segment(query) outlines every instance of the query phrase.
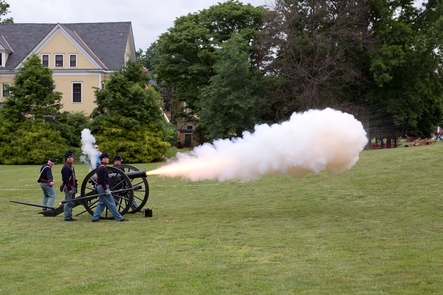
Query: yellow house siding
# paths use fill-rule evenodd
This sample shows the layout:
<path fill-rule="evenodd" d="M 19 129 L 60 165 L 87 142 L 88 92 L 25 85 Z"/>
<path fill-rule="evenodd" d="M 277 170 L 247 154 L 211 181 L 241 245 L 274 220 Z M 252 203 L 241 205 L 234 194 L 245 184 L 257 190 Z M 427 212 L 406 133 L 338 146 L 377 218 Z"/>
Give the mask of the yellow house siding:
<path fill-rule="evenodd" d="M 72 69 L 69 64 L 69 55 L 73 54 L 77 55 L 77 69 L 95 69 L 94 65 L 80 52 L 78 48 L 71 43 L 62 32 L 58 31 L 55 35 L 48 43 L 44 45 L 37 55 L 41 58 L 42 54 L 49 54 L 49 69 Z M 63 67 L 55 67 L 55 54 L 61 54 L 64 56 L 64 60 Z"/>
<path fill-rule="evenodd" d="M 62 93 L 61 103 L 64 105 L 62 111 L 83 111 L 89 115 L 96 106 L 95 102 L 94 87 L 100 88 L 102 81 L 106 79 L 107 75 L 102 74 L 86 75 L 61 75 L 53 74 L 53 78 L 56 87 L 55 90 Z M 72 82 L 81 83 L 82 87 L 82 103 L 72 102 Z M 0 102 L 4 102 L 2 87 L 3 83 L 10 83 L 12 84 L 14 76 L 0 76 Z"/>
<path fill-rule="evenodd" d="M 89 115 L 96 106 L 94 102 L 95 101 L 94 88 L 92 87 L 100 88 L 104 76 L 96 75 L 77 75 L 73 76 L 59 75 L 54 74 L 53 77 L 56 87 L 56 91 L 62 92 L 63 96 L 61 102 L 63 105 L 63 111 L 83 111 Z M 72 83 L 81 83 L 82 87 L 82 103 L 72 101 Z"/>

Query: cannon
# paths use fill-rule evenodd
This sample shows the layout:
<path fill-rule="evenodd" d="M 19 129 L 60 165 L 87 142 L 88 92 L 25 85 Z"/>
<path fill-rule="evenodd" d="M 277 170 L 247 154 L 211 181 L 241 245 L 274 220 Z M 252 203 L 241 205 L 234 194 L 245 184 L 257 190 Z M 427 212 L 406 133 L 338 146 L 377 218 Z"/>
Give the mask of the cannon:
<path fill-rule="evenodd" d="M 135 213 L 142 210 L 149 198 L 149 185 L 147 179 L 147 174 L 146 170 L 141 170 L 131 165 L 123 164 L 117 167 L 107 167 L 110 178 L 110 189 L 116 203 L 118 211 L 123 215 L 127 213 Z M 98 202 L 99 195 L 96 190 L 97 183 L 96 168 L 87 174 L 78 190 L 79 194 L 73 201 L 62 201 L 60 206 L 54 207 L 12 200 L 10 202 L 31 206 L 39 207 L 45 209 L 38 214 L 52 217 L 63 213 L 64 208 L 63 204 L 67 202 L 73 202 L 75 207 L 83 204 L 84 210 L 75 215 L 78 216 L 87 212 L 93 215 Z M 111 219 L 114 217 L 107 207 L 101 215 L 100 219 Z"/>

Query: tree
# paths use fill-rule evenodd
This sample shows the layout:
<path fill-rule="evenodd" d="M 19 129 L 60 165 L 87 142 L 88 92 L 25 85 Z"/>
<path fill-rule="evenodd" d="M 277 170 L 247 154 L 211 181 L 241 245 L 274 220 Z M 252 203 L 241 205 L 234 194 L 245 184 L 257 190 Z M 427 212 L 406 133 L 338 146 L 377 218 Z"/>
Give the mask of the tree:
<path fill-rule="evenodd" d="M 372 112 L 372 121 L 387 119 L 392 123 L 384 127 L 391 131 L 391 136 L 397 136 L 406 134 L 427 137 L 432 133 L 436 125 L 441 123 L 442 118 L 443 84 L 442 76 L 443 68 L 441 50 L 443 39 L 443 4 L 439 1 L 428 1 L 423 9 L 418 9 L 414 6 L 412 1 L 391 1 L 373 0 L 370 16 L 376 42 L 375 49 L 371 55 L 371 62 L 369 70 L 376 86 L 367 91 L 366 99 L 377 112 Z M 377 132 L 371 128 L 371 133 Z"/>
<path fill-rule="evenodd" d="M 261 47 L 267 50 L 270 66 L 266 69 L 278 79 L 278 90 L 274 96 L 273 107 L 277 112 L 275 117 L 284 119 L 294 111 L 301 111 L 312 108 L 334 107 L 340 109 L 354 109 L 361 110 L 368 119 L 365 125 L 371 136 L 392 138 L 406 133 L 427 137 L 442 119 L 442 68 L 441 52 L 443 28 L 443 4 L 439 1 L 428 1 L 424 9 L 415 8 L 413 1 L 363 0 L 358 1 L 318 0 L 276 0 L 274 10 L 270 12 Z"/>
<path fill-rule="evenodd" d="M 94 120 L 93 125 L 95 125 L 105 116 L 118 114 L 124 116 L 129 125 L 144 125 L 153 122 L 157 124 L 164 119 L 162 112 L 160 95 L 153 86 L 147 86 L 151 78 L 149 72 L 144 69 L 143 65 L 139 62 L 129 61 L 127 65 L 120 70 L 113 73 L 108 81 L 106 81 L 104 89 L 96 89 L 96 102 L 97 106 L 93 111 L 91 116 Z"/>
<path fill-rule="evenodd" d="M 151 45 L 146 51 L 144 55 L 142 50 L 137 51 L 137 61 L 141 62 L 149 71 L 152 71 L 154 68 L 157 51 L 157 42 L 155 42 L 151 44 Z"/>
<path fill-rule="evenodd" d="M 9 119 L 18 122 L 28 119 L 41 118 L 46 115 L 56 115 L 62 107 L 61 102 L 61 93 L 55 91 L 55 84 L 52 75 L 52 71 L 42 65 L 38 56 L 32 54 L 23 64 L 14 78 L 13 85 L 8 87 L 10 91 L 11 95 L 7 97 L 4 109 Z"/>
<path fill-rule="evenodd" d="M 56 116 L 61 108 L 61 93 L 55 91 L 55 86 L 52 77 L 52 72 L 48 69 L 42 66 L 40 60 L 36 55 L 33 55 L 26 60 L 14 78 L 14 84 L 8 87 L 10 91 L 11 95 L 5 99 L 5 106 L 0 112 L 0 163 L 5 164 L 41 164 L 51 157 L 62 160 L 63 154 L 67 147 L 66 143 L 59 131 L 57 131 L 54 124 L 43 121 L 45 115 Z"/>
<path fill-rule="evenodd" d="M 150 75 L 140 62 L 129 61 L 125 67 L 118 71 L 113 73 L 105 84 L 104 89 L 96 89 L 95 93 L 97 106 L 91 114 L 92 120 L 91 129 L 102 147 L 110 152 L 116 151 L 129 161 L 149 161 L 159 158 L 158 153 L 162 154 L 166 152 L 165 146 L 169 147 L 172 141 L 171 136 L 174 132 L 167 131 L 174 128 L 166 122 L 162 112 L 160 95 L 152 86 L 148 86 Z M 152 142 L 152 147 L 142 147 L 148 142 Z M 136 153 L 135 143 L 137 143 L 140 153 Z"/>
<path fill-rule="evenodd" d="M 234 34 L 218 51 L 218 60 L 214 67 L 214 71 L 215 75 L 210 78 L 210 84 L 202 89 L 199 102 L 199 108 L 198 117 L 200 118 L 199 123 L 203 125 L 207 131 L 207 139 L 212 140 L 219 138 L 241 137 L 244 130 L 252 130 L 255 124 L 262 123 L 264 112 L 269 109 L 265 102 L 265 99 L 259 94 L 263 94 L 262 82 L 263 78 L 256 70 L 251 69 L 248 59 L 248 45 L 241 36 Z"/>
<path fill-rule="evenodd" d="M 268 60 L 266 70 L 277 78 L 277 90 L 273 97 L 272 103 L 278 120 L 285 119 L 295 111 L 302 111 L 313 108 L 323 108 L 329 106 L 338 106 L 359 96 L 359 88 L 365 84 L 364 76 L 361 70 L 367 60 L 366 56 L 371 44 L 369 21 L 367 17 L 369 6 L 368 1 L 328 0 L 276 0 L 272 11 L 267 14 L 267 24 L 262 32 L 261 45 Z"/>
<path fill-rule="evenodd" d="M 8 9 L 9 9 L 10 5 L 3 0 L 0 0 L 0 19 L 0 23 L 13 23 L 13 18 L 4 18 L 2 19 L 1 17 L 4 16 L 10 12 Z"/>
<path fill-rule="evenodd" d="M 199 110 L 200 88 L 209 85 L 211 78 L 214 74 L 214 66 L 218 59 L 217 51 L 230 39 L 232 34 L 237 34 L 243 38 L 248 45 L 248 56 L 251 67 L 257 66 L 252 44 L 257 37 L 262 24 L 261 18 L 264 12 L 264 8 L 245 5 L 237 1 L 231 0 L 211 7 L 194 14 L 189 14 L 176 19 L 174 26 L 160 36 L 156 50 L 154 68 L 157 82 L 163 87 L 173 88 L 176 100 L 186 102 L 188 109 L 194 112 Z"/>

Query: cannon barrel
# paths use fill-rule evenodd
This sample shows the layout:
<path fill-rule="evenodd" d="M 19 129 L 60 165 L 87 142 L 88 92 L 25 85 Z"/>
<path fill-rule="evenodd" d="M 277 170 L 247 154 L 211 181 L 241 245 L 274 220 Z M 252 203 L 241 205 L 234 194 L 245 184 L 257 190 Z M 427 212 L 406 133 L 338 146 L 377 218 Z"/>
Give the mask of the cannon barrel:
<path fill-rule="evenodd" d="M 140 170 L 142 171 L 137 171 L 125 172 L 125 173 L 128 177 L 129 178 L 131 179 L 143 177 L 147 177 L 147 171 L 145 170 Z"/>
<path fill-rule="evenodd" d="M 128 178 L 132 180 L 132 179 L 139 178 L 147 177 L 147 172 L 146 170 L 143 170 L 139 171 L 124 172 L 128 177 Z M 94 176 L 90 177 L 90 181 L 94 181 L 94 183 L 97 179 L 97 177 L 96 175 L 92 175 Z M 114 177 L 118 175 L 117 173 L 109 173 L 110 178 L 111 177 Z"/>

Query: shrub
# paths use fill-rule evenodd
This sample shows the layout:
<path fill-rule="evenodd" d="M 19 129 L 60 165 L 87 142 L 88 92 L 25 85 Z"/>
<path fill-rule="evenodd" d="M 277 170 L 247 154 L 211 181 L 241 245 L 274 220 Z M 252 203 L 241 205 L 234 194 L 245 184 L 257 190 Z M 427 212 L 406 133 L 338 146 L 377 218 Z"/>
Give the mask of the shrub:
<path fill-rule="evenodd" d="M 98 135 L 94 135 L 100 146 L 101 152 L 107 152 L 112 158 L 114 154 L 120 154 L 126 163 L 146 163 L 161 160 L 171 145 L 167 142 L 163 141 L 163 134 L 154 123 L 142 126 L 135 126 L 132 128 L 119 127 L 126 124 L 117 124 L 108 120 L 104 120 L 101 130 Z M 113 117 L 113 121 L 119 119 Z"/>
<path fill-rule="evenodd" d="M 0 129 L 0 163 L 9 165 L 16 164 L 41 164 L 46 162 L 49 158 L 53 157 L 59 162 L 64 159 L 64 154 L 67 149 L 65 142 L 58 131 L 52 125 L 41 120 L 27 121 L 12 125 L 5 122 L 4 128 Z M 14 128 L 14 132 L 11 132 L 10 128 Z"/>
<path fill-rule="evenodd" d="M 57 120 L 56 127 L 59 131 L 61 135 L 66 141 L 69 146 L 76 147 L 81 147 L 81 131 L 86 128 L 90 128 L 90 118 L 83 112 L 65 112 L 67 111 L 61 113 L 57 116 Z"/>

